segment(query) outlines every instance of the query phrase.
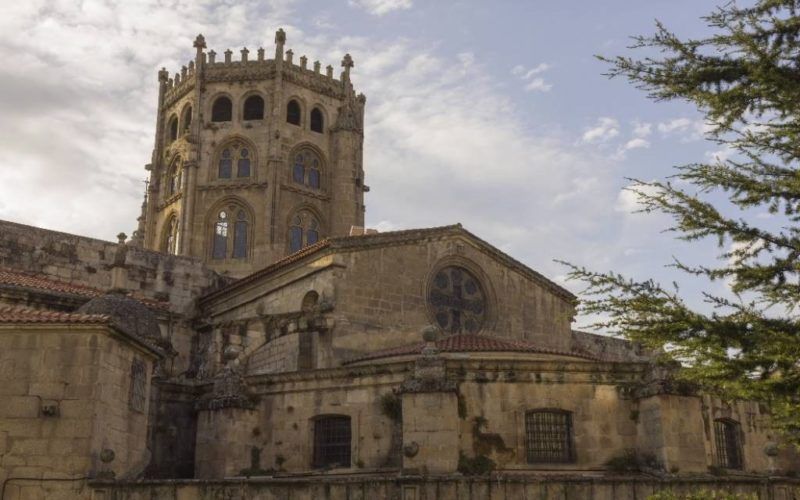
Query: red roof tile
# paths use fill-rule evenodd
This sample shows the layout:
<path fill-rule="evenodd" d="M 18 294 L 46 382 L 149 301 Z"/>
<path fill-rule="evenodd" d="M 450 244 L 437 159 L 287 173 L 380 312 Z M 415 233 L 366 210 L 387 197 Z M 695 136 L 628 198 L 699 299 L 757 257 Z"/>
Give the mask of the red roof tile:
<path fill-rule="evenodd" d="M 538 347 L 531 343 L 526 341 L 511 339 L 505 339 L 483 335 L 462 334 L 445 337 L 435 342 L 436 348 L 442 353 L 469 352 L 514 352 L 548 354 L 577 357 L 597 361 L 600 359 L 583 352 L 553 350 Z M 377 351 L 360 356 L 347 361 L 346 364 L 363 361 L 391 357 L 410 355 L 419 355 L 425 345 L 424 341 L 416 343 Z"/>
<path fill-rule="evenodd" d="M 21 323 L 25 324 L 36 323 L 63 324 L 84 324 L 88 323 L 97 324 L 108 324 L 112 321 L 109 316 L 104 315 L 73 313 L 30 309 L 13 306 L 0 306 L 0 323 Z"/>

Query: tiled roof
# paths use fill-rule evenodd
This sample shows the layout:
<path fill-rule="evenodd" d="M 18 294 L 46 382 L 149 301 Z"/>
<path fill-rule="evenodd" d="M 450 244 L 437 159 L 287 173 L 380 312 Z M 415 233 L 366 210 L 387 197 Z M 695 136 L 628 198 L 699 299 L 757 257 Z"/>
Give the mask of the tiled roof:
<path fill-rule="evenodd" d="M 110 324 L 111 318 L 105 315 L 73 313 L 41 310 L 37 310 L 13 306 L 0 306 L 0 323 L 21 323 L 25 324 L 38 323 L 61 324 Z"/>
<path fill-rule="evenodd" d="M 596 361 L 600 359 L 583 352 L 565 351 L 541 348 L 527 341 L 494 337 L 482 335 L 461 334 L 448 336 L 435 341 L 435 346 L 440 352 L 447 353 L 470 352 L 510 352 L 547 354 L 577 357 Z M 421 354 L 422 350 L 425 345 L 424 341 L 417 343 L 376 351 L 349 360 L 344 364 L 391 357 Z"/>
<path fill-rule="evenodd" d="M 105 294 L 103 290 L 83 285 L 74 284 L 27 272 L 19 271 L 6 268 L 0 268 L 0 287 L 5 286 L 17 287 L 91 298 L 98 297 Z M 169 308 L 169 304 L 165 302 L 161 302 L 132 293 L 127 295 L 133 298 L 151 308 L 161 309 L 165 310 Z"/>

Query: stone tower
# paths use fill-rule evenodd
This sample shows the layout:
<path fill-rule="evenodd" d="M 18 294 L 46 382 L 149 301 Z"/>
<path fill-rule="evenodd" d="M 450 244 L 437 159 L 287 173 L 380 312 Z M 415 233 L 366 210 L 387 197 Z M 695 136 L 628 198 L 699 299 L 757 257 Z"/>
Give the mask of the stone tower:
<path fill-rule="evenodd" d="M 213 50 L 208 51 L 202 34 L 195 41 L 196 57 L 171 78 L 165 68 L 160 71 L 155 145 L 149 166 L 150 179 L 133 244 L 157 251 L 201 258 L 215 270 L 236 277 L 244 276 L 323 238 L 348 234 L 353 226 L 364 226 L 364 203 L 363 140 L 364 94 L 356 95 L 349 77 L 353 62 L 349 54 L 342 59 L 343 70 L 337 80 L 330 65 L 323 70 L 319 61 L 310 64 L 304 55 L 296 63 L 292 50 L 284 50 L 286 35 L 281 29 L 275 35 L 275 57 L 269 60 L 261 47 L 254 56 L 244 47 L 235 61 L 231 50 L 226 50 L 221 61 Z"/>

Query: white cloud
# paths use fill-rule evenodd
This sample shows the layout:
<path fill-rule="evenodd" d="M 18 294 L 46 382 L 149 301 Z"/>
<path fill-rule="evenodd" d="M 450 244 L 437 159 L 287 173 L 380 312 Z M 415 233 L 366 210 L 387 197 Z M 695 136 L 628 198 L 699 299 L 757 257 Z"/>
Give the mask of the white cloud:
<path fill-rule="evenodd" d="M 657 193 L 657 189 L 648 185 L 638 186 L 629 185 L 619 191 L 614 208 L 616 211 L 628 214 L 632 214 L 643 208 L 643 206 L 640 200 L 640 195 L 635 191 L 639 191 L 645 194 L 651 195 Z"/>
<path fill-rule="evenodd" d="M 634 128 L 632 133 L 634 137 L 642 138 L 649 137 L 652 132 L 652 124 L 647 122 L 642 122 L 634 121 L 633 124 Z"/>
<path fill-rule="evenodd" d="M 638 137 L 630 140 L 623 145 L 622 149 L 626 151 L 634 149 L 650 148 L 650 142 L 642 138 Z"/>
<path fill-rule="evenodd" d="M 535 78 L 527 83 L 524 88 L 527 92 L 534 91 L 539 91 L 546 92 L 552 89 L 552 84 L 547 83 L 541 78 Z"/>
<path fill-rule="evenodd" d="M 660 133 L 665 136 L 678 136 L 683 142 L 698 140 L 702 139 L 710 130 L 711 126 L 701 119 L 693 119 L 682 117 L 658 123 L 657 128 Z"/>
<path fill-rule="evenodd" d="M 349 6 L 360 8 L 373 15 L 382 16 L 388 13 L 398 10 L 406 10 L 412 8 L 412 0 L 348 0 Z"/>
<path fill-rule="evenodd" d="M 606 117 L 602 117 L 597 120 L 597 124 L 593 127 L 585 131 L 582 136 L 583 142 L 592 143 L 605 142 L 619 135 L 619 123 L 617 119 Z"/>
<path fill-rule="evenodd" d="M 541 63 L 534 67 L 529 69 L 522 65 L 517 65 L 512 68 L 511 73 L 514 75 L 519 77 L 525 83 L 523 87 L 526 92 L 538 91 L 541 92 L 548 92 L 554 86 L 542 77 L 535 76 L 550 70 L 550 65 L 546 63 Z"/>

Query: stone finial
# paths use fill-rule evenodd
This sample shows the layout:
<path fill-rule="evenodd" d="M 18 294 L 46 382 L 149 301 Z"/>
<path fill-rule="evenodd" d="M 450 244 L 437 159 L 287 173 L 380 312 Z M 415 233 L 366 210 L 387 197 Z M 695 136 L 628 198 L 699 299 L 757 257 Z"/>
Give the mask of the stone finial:
<path fill-rule="evenodd" d="M 245 46 L 240 52 L 241 52 L 241 60 L 244 64 L 245 63 L 248 61 L 248 57 L 249 51 Z"/>
<path fill-rule="evenodd" d="M 321 73 L 320 72 L 321 65 L 320 61 L 315 61 L 313 65 L 314 71 L 317 74 Z"/>
<path fill-rule="evenodd" d="M 123 232 L 122 232 L 117 235 L 118 243 L 118 244 L 122 245 L 125 244 L 126 238 L 127 240 L 127 235 Z"/>
<path fill-rule="evenodd" d="M 260 62 L 264 60 L 265 56 L 265 51 L 263 47 L 259 47 L 257 51 L 257 60 Z"/>
<path fill-rule="evenodd" d="M 333 66 L 329 65 L 326 68 L 326 74 L 328 78 L 333 78 Z"/>
<path fill-rule="evenodd" d="M 228 49 L 224 52 L 225 59 L 225 63 L 229 65 L 232 61 L 232 50 Z"/>
<path fill-rule="evenodd" d="M 194 41 L 193 45 L 196 49 L 199 54 L 201 52 L 206 48 L 206 44 L 204 36 L 202 34 L 198 34 Z"/>
<path fill-rule="evenodd" d="M 285 54 L 286 56 L 286 61 L 288 64 L 292 64 L 293 62 L 293 52 L 290 48 L 289 50 L 287 50 Z"/>
<path fill-rule="evenodd" d="M 160 71 L 159 69 L 158 76 L 158 81 L 164 83 L 169 79 L 169 75 L 168 71 L 164 68 L 162 67 Z"/>
<path fill-rule="evenodd" d="M 188 64 L 189 75 L 194 73 L 195 66 L 195 62 L 194 61 L 190 61 Z"/>
<path fill-rule="evenodd" d="M 307 69 L 307 62 L 308 60 L 306 56 L 304 55 L 300 57 L 300 64 L 302 69 Z"/>
<path fill-rule="evenodd" d="M 213 64 L 215 63 L 216 53 L 214 50 L 210 50 L 208 53 L 208 60 L 209 64 Z"/>
<path fill-rule="evenodd" d="M 350 54 L 349 53 L 344 55 L 341 65 L 345 68 L 345 72 L 349 73 L 349 69 L 355 66 L 352 58 Z"/>
<path fill-rule="evenodd" d="M 184 81 L 186 80 L 187 75 L 188 71 L 188 67 L 185 65 L 183 65 L 181 69 L 181 80 Z"/>
<path fill-rule="evenodd" d="M 275 51 L 275 60 L 277 65 L 280 66 L 283 60 L 283 54 L 284 44 L 286 40 L 285 32 L 280 28 L 275 35 L 275 42 L 276 46 Z"/>
<path fill-rule="evenodd" d="M 281 28 L 276 31 L 275 38 L 275 42 L 277 45 L 281 45 L 285 44 L 286 40 L 286 35 L 283 29 Z"/>
<path fill-rule="evenodd" d="M 175 87 L 181 83 L 181 74 L 176 72 L 173 79 Z"/>
<path fill-rule="evenodd" d="M 362 105 L 364 105 L 366 102 L 366 97 L 363 93 L 359 93 L 357 97 L 358 102 Z"/>

